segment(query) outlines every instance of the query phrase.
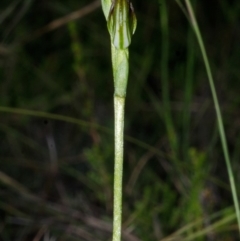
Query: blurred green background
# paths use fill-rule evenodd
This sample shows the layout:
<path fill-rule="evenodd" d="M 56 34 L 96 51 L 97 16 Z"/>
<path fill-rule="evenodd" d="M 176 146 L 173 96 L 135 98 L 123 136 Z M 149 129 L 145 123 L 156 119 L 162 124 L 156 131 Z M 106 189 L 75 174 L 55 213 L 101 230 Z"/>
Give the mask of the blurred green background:
<path fill-rule="evenodd" d="M 0 241 L 25 240 L 84 240 L 111 240 L 113 163 L 113 86 L 109 35 L 99 1 L 89 0 L 50 0 L 2 0 L 0 4 Z M 176 1 L 172 0 L 132 1 L 138 20 L 138 26 L 130 47 L 130 71 L 126 103 L 123 217 L 123 240 L 131 241 L 210 240 L 239 240 L 231 192 L 216 123 L 216 117 L 209 86 L 201 54 L 190 24 Z M 239 133 L 240 127 L 240 1 L 221 0 L 203 1 L 193 1 L 210 62 L 221 106 L 232 164 L 238 189 L 240 180 L 240 137 Z"/>

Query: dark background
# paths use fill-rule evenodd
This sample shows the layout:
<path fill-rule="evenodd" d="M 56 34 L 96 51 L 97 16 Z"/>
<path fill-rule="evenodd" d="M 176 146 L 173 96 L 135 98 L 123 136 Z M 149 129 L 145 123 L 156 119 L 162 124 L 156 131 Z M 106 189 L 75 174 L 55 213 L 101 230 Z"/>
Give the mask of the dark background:
<path fill-rule="evenodd" d="M 4 0 L 0 2 L 0 240 L 6 241 L 19 240 L 111 240 L 113 163 L 113 85 L 111 65 L 110 42 L 105 20 L 99 4 L 93 0 L 50 0 L 24 0 L 20 1 Z M 132 1 L 139 22 L 130 47 L 130 70 L 126 103 L 123 217 L 123 240 L 135 241 L 140 240 L 239 240 L 227 172 L 216 123 L 216 117 L 208 81 L 200 50 L 188 20 L 175 1 L 167 0 L 168 23 L 165 27 L 169 34 L 165 41 L 161 21 L 165 9 L 162 0 Z M 239 171 L 240 143 L 240 93 L 240 2 L 226 0 L 194 1 L 197 17 L 208 55 L 221 107 L 232 164 L 238 190 L 240 179 Z M 68 21 L 76 10 L 81 10 L 76 20 Z M 56 27 L 55 20 L 59 20 L 62 26 Z"/>

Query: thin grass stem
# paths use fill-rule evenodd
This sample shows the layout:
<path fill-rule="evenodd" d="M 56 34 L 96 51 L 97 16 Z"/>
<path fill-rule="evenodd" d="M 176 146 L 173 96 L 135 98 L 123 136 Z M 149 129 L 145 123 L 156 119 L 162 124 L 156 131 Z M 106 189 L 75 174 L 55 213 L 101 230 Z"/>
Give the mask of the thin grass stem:
<path fill-rule="evenodd" d="M 186 5 L 190 16 L 190 18 L 194 32 L 195 32 L 198 43 L 199 44 L 206 70 L 212 95 L 215 108 L 217 117 L 217 121 L 219 129 L 219 132 L 223 150 L 225 160 L 227 168 L 233 198 L 238 224 L 238 228 L 240 233 L 240 214 L 239 205 L 234 177 L 229 156 L 229 152 L 228 150 L 225 132 L 219 103 L 214 83 L 210 66 L 205 48 L 199 27 L 191 4 L 189 0 L 185 0 Z"/>

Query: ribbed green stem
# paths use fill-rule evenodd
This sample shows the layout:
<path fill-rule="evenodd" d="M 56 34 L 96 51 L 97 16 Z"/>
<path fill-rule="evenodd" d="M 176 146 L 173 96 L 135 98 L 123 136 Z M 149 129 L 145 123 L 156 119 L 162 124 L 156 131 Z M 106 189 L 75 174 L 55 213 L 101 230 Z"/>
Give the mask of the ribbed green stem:
<path fill-rule="evenodd" d="M 126 93 L 128 78 L 129 63 L 128 62 L 128 49 L 120 50 L 122 49 L 116 49 L 112 43 L 112 62 L 114 82 L 114 111 L 115 123 L 114 127 L 115 131 L 115 151 L 114 174 L 114 201 L 113 208 L 114 206 L 113 215 L 113 241 L 121 241 L 121 232 L 122 210 L 122 185 L 123 167 L 124 139 L 123 141 L 124 125 L 124 110 Z"/>
<path fill-rule="evenodd" d="M 124 114 L 125 98 L 120 97 L 116 95 L 114 95 L 114 103 L 115 125 L 115 156 L 114 177 L 114 207 L 113 214 L 114 218 L 113 225 L 113 241 L 120 241 L 121 239 L 121 231 L 122 211 L 122 187 L 123 165 L 123 156 L 124 146 L 123 142 L 124 122 Z"/>

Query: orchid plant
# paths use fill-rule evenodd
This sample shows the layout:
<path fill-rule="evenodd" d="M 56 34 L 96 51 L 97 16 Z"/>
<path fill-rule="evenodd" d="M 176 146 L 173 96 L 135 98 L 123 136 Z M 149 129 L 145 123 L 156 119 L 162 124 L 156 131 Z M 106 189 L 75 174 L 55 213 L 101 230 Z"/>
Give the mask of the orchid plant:
<path fill-rule="evenodd" d="M 124 110 L 129 68 L 129 53 L 128 48 L 131 42 L 131 39 L 136 29 L 137 22 L 132 3 L 128 0 L 102 0 L 102 6 L 105 17 L 107 21 L 107 25 L 110 35 L 111 41 L 112 63 L 114 83 L 114 96 L 115 136 L 115 154 L 114 177 L 114 188 L 113 233 L 113 241 L 120 241 L 121 239 L 122 206 L 122 186 L 123 164 L 123 155 L 124 147 L 123 143 L 124 121 Z"/>

